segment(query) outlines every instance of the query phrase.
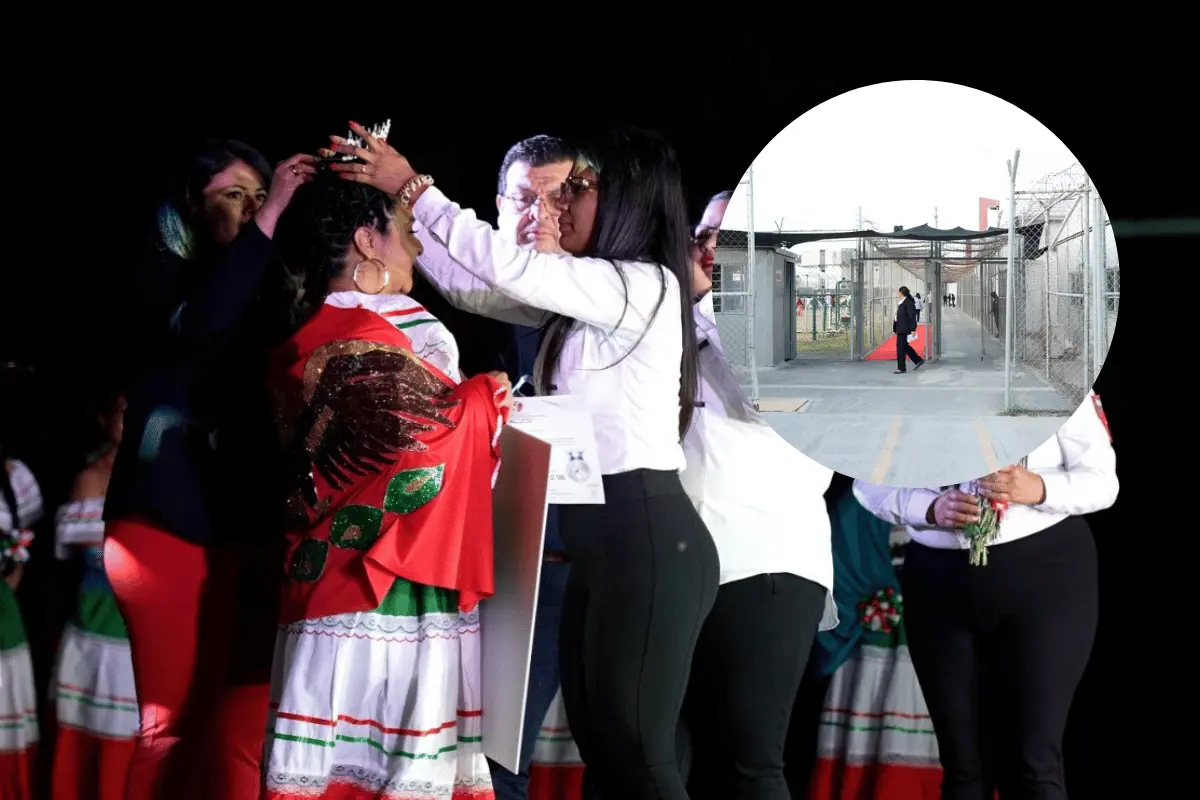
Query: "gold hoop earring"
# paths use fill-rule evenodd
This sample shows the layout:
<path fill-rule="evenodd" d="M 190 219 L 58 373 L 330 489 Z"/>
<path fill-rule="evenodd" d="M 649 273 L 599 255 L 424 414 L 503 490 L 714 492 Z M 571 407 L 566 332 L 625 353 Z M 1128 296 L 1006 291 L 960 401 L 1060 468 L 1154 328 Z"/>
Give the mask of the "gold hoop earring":
<path fill-rule="evenodd" d="M 364 293 L 373 295 L 381 293 L 386 289 L 390 281 L 390 272 L 385 264 L 381 260 L 373 258 L 369 258 L 358 263 L 354 269 L 352 276 L 352 281 L 356 289 Z M 365 264 L 378 265 L 377 270 L 382 273 L 382 277 L 378 282 L 378 287 L 373 291 L 368 290 L 361 285 L 359 279 L 359 272 Z"/>

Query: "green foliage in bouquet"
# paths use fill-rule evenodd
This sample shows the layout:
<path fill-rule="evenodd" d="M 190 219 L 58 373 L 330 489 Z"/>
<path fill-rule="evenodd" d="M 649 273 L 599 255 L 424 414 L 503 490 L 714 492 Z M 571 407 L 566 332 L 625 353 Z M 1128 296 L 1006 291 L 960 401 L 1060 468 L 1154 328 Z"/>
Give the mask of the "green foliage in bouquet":
<path fill-rule="evenodd" d="M 980 518 L 978 522 L 964 526 L 963 531 L 969 543 L 969 563 L 973 566 L 986 566 L 988 562 L 988 555 L 987 546 L 995 542 L 998 537 L 1000 524 L 1003 514 L 1004 508 L 1000 505 L 987 502 L 984 498 L 978 497 Z"/>

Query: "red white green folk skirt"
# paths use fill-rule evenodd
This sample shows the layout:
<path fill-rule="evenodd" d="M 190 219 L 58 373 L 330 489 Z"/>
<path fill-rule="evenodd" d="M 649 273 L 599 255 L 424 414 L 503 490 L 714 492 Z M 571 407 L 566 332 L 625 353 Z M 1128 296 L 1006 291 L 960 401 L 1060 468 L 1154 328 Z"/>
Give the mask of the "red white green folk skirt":
<path fill-rule="evenodd" d="M 14 594 L 6 582 L 0 580 L 0 800 L 33 800 L 37 745 L 39 738 L 38 721 L 32 665 L 24 627 Z"/>
<path fill-rule="evenodd" d="M 887 647 L 865 644 L 833 674 L 820 721 L 817 761 L 808 797 L 815 800 L 939 800 L 942 774 L 937 743 L 925 701 L 906 645 L 900 644 Z"/>
<path fill-rule="evenodd" d="M 264 763 L 268 799 L 313 798 L 334 800 L 495 800 L 482 742 L 481 643 L 478 607 L 466 614 L 457 609 L 457 592 L 398 581 L 376 610 L 314 619 L 281 626 L 276 642 L 270 721 Z"/>
<path fill-rule="evenodd" d="M 560 692 L 555 698 L 540 729 L 530 768 L 529 800 L 580 800 L 584 766 L 570 732 Z"/>
<path fill-rule="evenodd" d="M 102 547 L 87 547 L 84 552 L 84 575 L 77 612 L 63 634 L 51 687 L 57 730 L 52 778 L 54 800 L 122 800 L 129 765 L 140 726 L 130 647 L 126 628 L 103 570 Z"/>

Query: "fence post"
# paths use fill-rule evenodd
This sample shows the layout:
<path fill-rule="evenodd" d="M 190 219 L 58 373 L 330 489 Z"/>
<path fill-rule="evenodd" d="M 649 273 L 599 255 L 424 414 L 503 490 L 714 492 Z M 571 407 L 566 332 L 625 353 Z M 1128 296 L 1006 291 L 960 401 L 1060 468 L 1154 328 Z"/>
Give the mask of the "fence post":
<path fill-rule="evenodd" d="M 980 347 L 981 345 L 980 358 L 981 362 L 985 360 L 986 356 L 986 333 L 984 315 L 983 309 L 984 305 L 984 293 L 987 282 L 984 271 L 985 267 L 983 256 L 978 259 L 978 298 L 979 302 L 978 319 L 980 330 Z"/>
<path fill-rule="evenodd" d="M 756 303 L 755 280 L 755 232 L 753 190 L 753 164 L 747 170 L 747 215 L 748 255 L 746 275 L 748 346 L 748 359 L 751 376 L 751 402 L 756 408 L 759 395 L 755 341 L 755 307 Z"/>
<path fill-rule="evenodd" d="M 1089 176 L 1085 182 L 1081 207 L 1083 225 L 1081 238 L 1083 255 L 1082 276 L 1083 285 L 1081 288 L 1083 312 L 1083 356 L 1081 362 L 1083 386 L 1083 395 L 1085 399 L 1092 383 L 1089 377 L 1090 372 L 1091 306 L 1091 284 L 1092 260 L 1090 248 L 1091 242 L 1091 185 Z"/>
<path fill-rule="evenodd" d="M 1105 277 L 1106 270 L 1104 246 L 1105 238 L 1102 202 L 1098 192 L 1093 197 L 1092 228 L 1093 232 L 1092 260 L 1094 265 L 1093 274 L 1093 290 L 1092 294 L 1093 304 L 1093 381 L 1099 376 L 1106 353 L 1101 350 L 1107 339 L 1106 332 L 1107 319 L 1105 297 L 1106 282 Z"/>
<path fill-rule="evenodd" d="M 1014 346 L 1015 279 L 1016 253 L 1016 178 L 1019 162 L 1020 150 L 1016 149 L 1013 160 L 1009 164 L 1010 186 L 1008 253 L 1006 277 L 1005 328 L 1004 336 L 1005 348 L 1005 411 L 1010 412 L 1014 408 L 1012 385 L 1015 359 Z"/>
<path fill-rule="evenodd" d="M 853 321 L 854 328 L 852 348 L 852 359 L 856 361 L 864 358 L 867 341 L 865 335 L 868 319 L 873 319 L 871 303 L 866 297 L 865 284 L 865 254 L 863 238 L 855 237 L 855 266 L 853 271 L 856 300 Z M 856 227 L 856 232 L 862 231 L 862 209 L 859 205 Z"/>
<path fill-rule="evenodd" d="M 1044 236 L 1047 248 L 1043 254 L 1046 263 L 1044 277 L 1044 309 L 1045 325 L 1043 335 L 1045 347 L 1045 377 L 1048 382 L 1050 378 L 1051 325 L 1051 314 L 1050 310 L 1051 296 L 1050 292 L 1052 244 L 1050 236 L 1050 206 L 1046 206 L 1044 210 Z"/>

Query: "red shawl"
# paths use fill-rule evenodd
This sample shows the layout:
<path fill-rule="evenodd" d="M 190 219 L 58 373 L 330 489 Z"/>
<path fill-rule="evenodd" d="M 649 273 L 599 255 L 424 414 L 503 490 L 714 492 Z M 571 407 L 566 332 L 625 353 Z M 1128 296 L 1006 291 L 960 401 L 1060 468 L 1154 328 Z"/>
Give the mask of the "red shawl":
<path fill-rule="evenodd" d="M 376 609 L 398 577 L 424 585 L 458 590 L 460 607 L 465 611 L 493 592 L 492 482 L 499 465 L 498 437 L 507 413 L 498 404 L 504 392 L 492 378 L 480 375 L 458 385 L 411 353 L 411 340 L 373 311 L 324 306 L 297 333 L 272 353 L 270 377 L 284 449 L 290 455 L 288 479 L 290 521 L 287 574 L 281 618 L 282 623 Z"/>

